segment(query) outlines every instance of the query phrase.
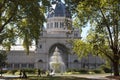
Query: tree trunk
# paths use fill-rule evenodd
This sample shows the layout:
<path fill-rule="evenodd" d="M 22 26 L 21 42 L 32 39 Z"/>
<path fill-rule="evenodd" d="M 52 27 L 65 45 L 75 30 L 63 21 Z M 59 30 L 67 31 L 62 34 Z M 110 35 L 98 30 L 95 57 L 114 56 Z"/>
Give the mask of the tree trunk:
<path fill-rule="evenodd" d="M 2 68 L 0 68 L 1 74 L 2 77 Z"/>
<path fill-rule="evenodd" d="M 114 76 L 119 76 L 119 58 L 115 53 L 114 55 L 114 59 L 113 66 Z"/>

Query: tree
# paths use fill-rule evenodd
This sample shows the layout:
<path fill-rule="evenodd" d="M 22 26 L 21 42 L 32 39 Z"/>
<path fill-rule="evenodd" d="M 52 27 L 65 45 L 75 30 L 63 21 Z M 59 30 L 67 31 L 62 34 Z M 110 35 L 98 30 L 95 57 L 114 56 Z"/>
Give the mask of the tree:
<path fill-rule="evenodd" d="M 43 25 L 44 21 L 45 23 L 45 18 L 44 13 L 46 12 L 47 6 L 49 6 L 50 5 L 48 0 L 24 0 L 26 1 L 20 0 L 1 0 L 0 3 L 0 44 L 1 44 L 5 47 L 6 47 L 7 50 L 10 50 L 11 45 L 14 45 L 16 42 L 17 38 L 19 38 L 23 40 L 23 43 L 22 43 L 24 47 L 25 48 L 27 53 L 29 53 L 29 47 L 32 43 L 32 41 L 35 41 L 37 44 L 38 37 L 39 39 L 40 31 L 42 31 Z"/>
<path fill-rule="evenodd" d="M 92 52 L 92 47 L 88 42 L 78 39 L 77 39 L 72 42 L 73 44 L 73 50 L 76 54 L 77 52 L 77 54 L 80 58 L 83 57 L 87 56 L 88 54 L 88 53 Z"/>
<path fill-rule="evenodd" d="M 104 53 L 104 55 L 112 62 L 113 66 L 114 75 L 117 76 L 119 76 L 119 68 L 120 52 L 120 23 L 119 25 L 120 21 L 120 4 L 119 0 L 81 0 L 77 6 L 76 10 L 76 14 L 79 19 L 79 23 L 81 23 L 81 26 L 85 26 L 88 22 L 90 23 L 92 28 L 94 29 L 96 34 L 94 36 L 93 40 L 93 44 L 96 44 L 94 43 L 98 44 L 93 46 L 97 48 L 98 50 L 99 48 L 100 54 L 104 49 L 107 53 L 108 54 Z M 103 49 L 102 51 L 100 50 Z M 105 42 L 105 46 L 104 44 Z M 106 49 L 107 47 L 107 51 Z M 100 38 L 101 37 L 103 38 Z M 94 42 L 95 40 L 95 43 Z"/>
<path fill-rule="evenodd" d="M 0 65 L 1 75 L 2 77 L 2 69 L 5 65 L 6 64 L 7 56 L 6 52 L 2 50 L 0 50 Z"/>

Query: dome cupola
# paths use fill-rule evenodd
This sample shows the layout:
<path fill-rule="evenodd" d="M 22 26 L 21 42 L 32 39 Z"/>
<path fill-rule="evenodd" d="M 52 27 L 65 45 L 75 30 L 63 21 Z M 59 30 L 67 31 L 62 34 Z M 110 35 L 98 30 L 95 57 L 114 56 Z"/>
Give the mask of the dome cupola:
<path fill-rule="evenodd" d="M 55 4 L 55 8 L 50 8 L 49 13 L 48 11 L 47 24 L 47 30 L 46 28 L 47 33 L 57 34 L 61 34 L 65 33 L 72 30 L 70 30 L 72 27 L 72 21 L 70 12 L 68 8 L 69 7 L 66 7 L 64 3 L 60 0 L 57 0 L 53 3 Z"/>
<path fill-rule="evenodd" d="M 60 0 L 55 1 L 57 2 L 53 2 L 56 4 L 55 9 L 51 8 L 50 9 L 50 10 L 48 14 L 48 18 L 55 17 L 64 17 L 71 18 L 71 16 L 70 12 L 63 2 Z"/>

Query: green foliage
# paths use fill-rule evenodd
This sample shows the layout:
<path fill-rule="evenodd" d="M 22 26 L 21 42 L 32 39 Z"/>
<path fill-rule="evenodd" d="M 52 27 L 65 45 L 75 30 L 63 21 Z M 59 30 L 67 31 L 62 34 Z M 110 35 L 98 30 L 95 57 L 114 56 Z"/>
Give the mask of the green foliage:
<path fill-rule="evenodd" d="M 73 45 L 73 51 L 76 53 L 78 53 L 76 54 L 80 57 L 87 56 L 88 54 L 88 53 L 92 52 L 92 48 L 90 44 L 84 41 L 77 39 L 79 40 L 74 40 Z"/>
<path fill-rule="evenodd" d="M 7 73 L 15 75 L 14 74 L 19 70 L 13 69 L 15 70 L 8 70 L 8 72 Z"/>
<path fill-rule="evenodd" d="M 78 71 L 82 74 L 86 74 L 90 71 L 86 69 L 85 69 L 81 69 Z"/>
<path fill-rule="evenodd" d="M 19 74 L 20 72 L 20 70 L 15 69 L 13 70 L 6 70 L 6 73 L 9 74 Z M 32 69 L 26 68 L 28 69 L 21 69 L 23 70 L 29 74 L 35 74 L 36 73 L 36 69 Z"/>
<path fill-rule="evenodd" d="M 29 74 L 35 74 L 36 73 L 36 69 L 31 69 L 27 68 L 29 69 L 25 69 L 23 70 Z"/>
<path fill-rule="evenodd" d="M 5 51 L 1 50 L 0 51 L 0 68 L 4 67 L 6 63 L 7 55 Z"/>
<path fill-rule="evenodd" d="M 108 43 L 106 38 L 104 34 L 100 34 L 100 32 L 98 35 L 98 33 L 94 31 L 94 29 L 91 30 L 93 31 L 90 31 L 87 37 L 87 42 L 89 42 L 90 43 L 93 50 L 92 49 L 92 53 L 95 53 L 93 54 L 101 56 L 105 58 L 106 58 L 106 54 L 107 55 L 113 56 L 111 48 L 109 47 L 109 43 Z M 108 58 L 108 57 L 107 56 L 107 58 Z"/>
<path fill-rule="evenodd" d="M 73 75 L 75 73 L 73 72 L 78 72 L 82 74 L 86 74 L 90 71 L 86 69 L 68 69 L 67 72 L 72 72 Z"/>
<path fill-rule="evenodd" d="M 75 73 L 80 74 L 97 74 L 104 73 L 104 69 L 103 71 L 101 67 L 100 69 L 90 69 L 92 70 L 86 69 L 68 69 L 67 72 L 69 74 L 77 74 Z"/>
<path fill-rule="evenodd" d="M 46 12 L 47 6 L 50 6 L 50 4 L 48 0 L 31 0 L 33 1 L 29 0 L 24 1 L 22 0 L 17 1 L 15 0 L 2 0 L 0 3 L 1 7 L 0 5 L 0 17 L 1 15 L 0 20 L 0 44 L 2 44 L 5 49 L 6 47 L 6 50 L 10 50 L 11 46 L 11 45 L 15 45 L 15 41 L 16 42 L 18 38 L 23 40 L 23 45 L 27 53 L 29 53 L 29 46 L 31 46 L 32 42 L 35 41 L 37 45 L 37 41 L 39 37 L 40 33 L 40 30 L 41 32 L 43 28 L 43 24 L 46 20 L 45 19 L 44 13 Z"/>
<path fill-rule="evenodd" d="M 101 69 L 96 69 L 91 71 L 94 71 L 92 72 L 99 74 L 105 72 Z"/>
<path fill-rule="evenodd" d="M 112 71 L 110 67 L 111 66 L 103 65 L 100 67 L 103 71 L 104 70 L 105 73 L 111 73 Z"/>
<path fill-rule="evenodd" d="M 90 30 L 95 34 L 92 34 L 92 33 L 88 35 L 88 41 L 91 45 L 92 44 L 93 49 L 93 53 L 107 57 L 114 65 L 113 64 L 114 70 L 114 75 L 117 76 L 119 75 L 119 68 L 118 70 L 120 55 L 120 35 L 120 29 L 119 31 L 120 26 L 119 21 L 120 23 L 120 1 L 118 0 L 80 0 L 79 3 L 78 3 L 73 6 L 77 6 L 78 7 L 74 10 L 76 13 L 76 15 L 79 20 L 80 27 L 84 27 L 89 23 L 92 29 Z M 77 2 L 76 0 L 75 2 Z"/>
<path fill-rule="evenodd" d="M 0 70 L 0 74 L 8 73 L 7 72 L 7 70 L 2 70 L 1 72 Z"/>

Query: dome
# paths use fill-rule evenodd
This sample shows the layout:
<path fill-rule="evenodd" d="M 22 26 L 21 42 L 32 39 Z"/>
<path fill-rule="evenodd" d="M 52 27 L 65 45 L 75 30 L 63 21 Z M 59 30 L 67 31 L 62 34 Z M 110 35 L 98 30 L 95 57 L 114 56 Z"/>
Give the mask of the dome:
<path fill-rule="evenodd" d="M 56 5 L 55 9 L 51 8 L 50 9 L 50 10 L 48 14 L 48 18 L 55 17 L 64 17 L 71 18 L 71 15 L 68 9 L 65 5 L 65 4 L 60 1 L 62 0 L 57 0 L 56 3 Z"/>

